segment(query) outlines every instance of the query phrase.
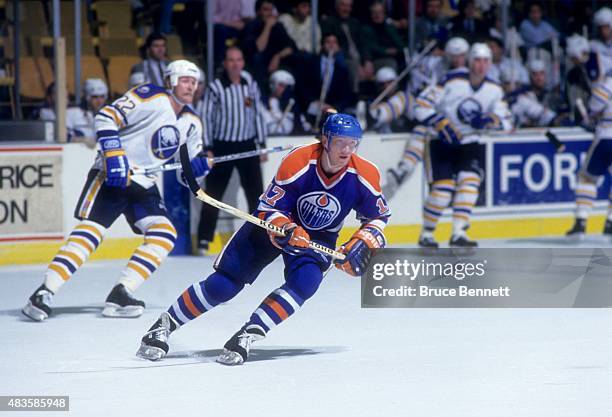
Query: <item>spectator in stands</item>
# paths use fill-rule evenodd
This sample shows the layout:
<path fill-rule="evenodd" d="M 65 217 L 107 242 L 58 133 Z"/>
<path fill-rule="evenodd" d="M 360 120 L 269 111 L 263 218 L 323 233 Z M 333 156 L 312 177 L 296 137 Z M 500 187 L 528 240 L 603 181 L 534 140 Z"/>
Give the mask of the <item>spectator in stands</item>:
<path fill-rule="evenodd" d="M 309 53 L 313 53 L 312 35 L 311 12 L 310 0 L 298 0 L 293 8 L 291 14 L 285 13 L 280 16 L 279 20 L 283 25 L 286 31 L 295 43 L 298 50 Z M 319 53 L 320 47 L 321 31 L 318 23 L 316 23 L 316 28 L 315 53 Z"/>
<path fill-rule="evenodd" d="M 45 102 L 42 107 L 38 111 L 38 119 L 45 121 L 55 121 L 56 117 L 55 112 L 55 85 L 53 81 L 52 83 L 48 85 L 45 94 Z"/>
<path fill-rule="evenodd" d="M 518 56 L 515 60 L 504 55 L 504 50 L 503 41 L 496 37 L 491 37 L 487 39 L 487 44 L 492 51 L 493 59 L 487 76 L 497 82 L 502 82 L 501 77 L 502 72 L 506 71 L 507 74 L 516 73 L 516 79 L 520 84 L 525 85 L 529 83 L 529 76 L 527 70 L 520 61 Z"/>
<path fill-rule="evenodd" d="M 461 0 L 459 3 L 459 14 L 451 20 L 451 31 L 453 35 L 466 39 L 470 44 L 478 41 L 482 41 L 482 38 L 487 36 L 488 26 L 485 22 L 476 15 L 477 11 L 477 8 L 474 0 Z"/>
<path fill-rule="evenodd" d="M 134 66 L 131 71 L 131 74 L 138 72 L 144 73 L 146 83 L 151 83 L 164 88 L 164 72 L 168 63 L 167 58 L 167 41 L 165 36 L 159 33 L 152 33 L 147 38 L 145 43 L 146 51 L 146 57 L 143 62 Z"/>
<path fill-rule="evenodd" d="M 213 20 L 214 26 L 214 61 L 216 67 L 223 59 L 228 41 L 232 39 L 238 39 L 245 26 L 245 17 L 243 11 L 242 0 L 214 0 Z"/>
<path fill-rule="evenodd" d="M 606 7 L 603 7 L 596 12 L 594 16 L 594 25 L 596 32 L 596 39 L 590 40 L 591 49 L 600 54 L 612 58 L 612 10 Z"/>
<path fill-rule="evenodd" d="M 245 27 L 243 34 L 243 46 L 246 53 L 246 60 L 252 73 L 259 84 L 267 89 L 266 82 L 268 75 L 279 68 L 283 60 L 292 55 L 296 48 L 294 43 L 287 33 L 283 25 L 279 23 L 276 10 L 273 3 L 269 0 L 257 0 L 255 7 L 257 17 Z"/>
<path fill-rule="evenodd" d="M 519 31 L 525 43 L 528 48 L 541 45 L 559 36 L 557 30 L 549 23 L 543 19 L 543 14 L 542 5 L 538 2 L 534 2 L 529 5 L 528 12 L 528 18 L 522 21 L 519 28 Z"/>
<path fill-rule="evenodd" d="M 350 81 L 350 91 L 356 93 L 358 89 L 359 80 L 371 80 L 374 76 L 374 68 L 364 35 L 363 26 L 358 20 L 351 16 L 353 4 L 353 0 L 335 0 L 335 14 L 327 18 L 321 22 L 321 28 L 324 33 L 333 34 L 343 53 L 345 62 L 349 71 Z M 339 108 L 338 111 L 343 112 Z"/>
<path fill-rule="evenodd" d="M 387 0 L 383 2 L 385 7 L 385 11 L 387 16 L 389 16 L 388 20 L 393 24 L 400 33 L 405 33 L 408 28 L 408 3 L 404 0 Z"/>
<path fill-rule="evenodd" d="M 307 109 L 307 116 L 311 124 L 316 118 L 318 114 L 334 107 L 338 112 L 345 113 L 356 104 L 356 96 L 351 92 L 348 69 L 345 63 L 344 55 L 340 48 L 338 40 L 334 33 L 323 34 L 321 53 L 310 60 L 305 71 L 303 80 L 299 84 L 300 89 L 299 100 L 301 107 Z M 325 100 L 320 101 L 322 95 Z"/>
<path fill-rule="evenodd" d="M 436 38 L 443 38 L 447 37 L 447 19 L 441 15 L 442 5 L 442 0 L 427 0 L 425 7 L 425 16 L 419 17 L 416 21 L 415 33 L 417 48 L 422 48 L 429 39 Z"/>
<path fill-rule="evenodd" d="M 488 33 L 490 37 L 496 38 L 504 40 L 504 46 L 506 50 L 510 50 L 514 47 L 519 48 L 524 46 L 524 42 L 521 36 L 513 25 L 512 22 L 511 16 L 509 16 L 509 27 L 504 38 L 503 24 L 500 13 L 497 13 L 494 17 L 494 25 L 488 29 Z"/>
<path fill-rule="evenodd" d="M 97 142 L 94 124 L 94 118 L 97 112 L 105 105 L 108 98 L 108 88 L 106 84 L 102 79 L 91 78 L 85 80 L 84 87 L 85 98 L 80 106 L 68 107 L 66 114 L 66 125 L 69 142 L 84 142 L 89 148 L 94 148 Z"/>
<path fill-rule="evenodd" d="M 383 2 L 377 1 L 370 6 L 370 17 L 371 23 L 364 27 L 364 38 L 367 42 L 371 57 L 375 68 L 388 67 L 395 69 L 404 61 L 403 47 L 403 43 L 397 30 L 393 25 L 387 22 L 387 18 Z"/>

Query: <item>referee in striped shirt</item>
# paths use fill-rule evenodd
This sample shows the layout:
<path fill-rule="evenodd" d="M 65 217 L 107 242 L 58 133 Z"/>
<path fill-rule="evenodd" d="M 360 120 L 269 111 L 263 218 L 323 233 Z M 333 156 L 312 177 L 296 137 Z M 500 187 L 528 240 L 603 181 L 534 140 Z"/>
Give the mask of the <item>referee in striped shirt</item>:
<path fill-rule="evenodd" d="M 221 77 L 214 79 L 208 86 L 204 94 L 201 117 L 204 123 L 204 147 L 217 156 L 254 150 L 258 147 L 265 147 L 266 132 L 261 108 L 259 87 L 251 75 L 243 70 L 245 65 L 242 51 L 236 47 L 227 48 L 223 65 L 224 71 Z M 215 165 L 206 179 L 206 193 L 216 199 L 221 199 L 226 189 L 234 169 L 238 169 L 241 185 L 245 193 L 250 213 L 257 207 L 259 196 L 264 192 L 260 162 L 260 157 L 253 157 Z M 202 207 L 198 231 L 198 252 L 204 254 L 208 249 L 209 243 L 213 240 L 218 218 L 218 210 L 205 203 Z"/>

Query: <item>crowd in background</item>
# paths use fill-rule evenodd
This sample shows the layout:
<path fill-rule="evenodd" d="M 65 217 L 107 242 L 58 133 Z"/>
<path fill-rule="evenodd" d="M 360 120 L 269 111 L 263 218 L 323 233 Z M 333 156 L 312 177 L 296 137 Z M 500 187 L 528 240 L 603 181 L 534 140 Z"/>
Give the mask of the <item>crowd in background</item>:
<path fill-rule="evenodd" d="M 411 115 L 411 103 L 423 88 L 440 80 L 458 55 L 464 54 L 473 42 L 486 42 L 494 54 L 489 78 L 504 85 L 511 106 L 529 89 L 543 108 L 530 116 L 517 115 L 517 125 L 524 126 L 570 124 L 574 122 L 573 95 L 579 94 L 571 88 L 589 83 L 583 73 L 575 69 L 575 57 L 567 41 L 574 33 L 590 38 L 589 49 L 600 56 L 597 67 L 606 72 L 612 59 L 612 13 L 605 2 L 589 1 L 511 2 L 508 15 L 508 28 L 504 29 L 498 0 L 424 0 L 416 2 L 415 51 L 409 51 L 408 0 L 381 0 L 369 1 L 335 0 L 320 1 L 315 41 L 313 46 L 310 0 L 277 1 L 269 0 L 212 0 L 214 4 L 214 64 L 216 74 L 222 73 L 226 48 L 236 46 L 243 51 L 246 69 L 258 84 L 265 109 L 268 134 L 298 134 L 311 131 L 319 113 L 329 107 L 356 115 L 370 129 L 381 131 L 406 131 L 414 127 Z M 162 85 L 163 70 L 169 61 L 166 40 L 168 34 L 180 34 L 185 51 L 196 51 L 197 64 L 204 69 L 205 44 L 201 1 L 182 2 L 200 13 L 188 13 L 192 18 L 173 16 L 173 0 L 154 1 L 130 0 L 135 14 L 157 2 L 158 11 L 143 49 L 143 63 L 131 69 L 130 87 L 146 81 Z M 435 47 L 377 106 L 370 106 L 373 100 L 433 39 L 437 42 Z M 52 85 L 42 110 L 31 113 L 30 118 L 50 118 L 46 107 L 52 107 Z M 200 98 L 208 82 L 202 73 Z M 85 87 L 84 109 L 92 96 Z M 464 47 L 457 49 L 457 38 L 464 40 Z"/>

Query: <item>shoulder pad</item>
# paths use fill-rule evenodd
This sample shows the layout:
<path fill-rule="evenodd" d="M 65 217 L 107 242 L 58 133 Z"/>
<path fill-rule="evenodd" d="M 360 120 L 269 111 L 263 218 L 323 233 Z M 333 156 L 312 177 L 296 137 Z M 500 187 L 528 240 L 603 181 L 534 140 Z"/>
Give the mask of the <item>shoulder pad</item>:
<path fill-rule="evenodd" d="M 320 143 L 314 143 L 314 144 L 302 146 L 294 149 L 284 157 L 276 174 L 275 179 L 278 183 L 284 183 L 291 182 L 302 173 L 302 171 L 308 168 L 311 160 L 316 160 L 320 156 L 322 147 Z"/>
<path fill-rule="evenodd" d="M 360 156 L 354 153 L 351 157 L 350 165 L 355 171 L 359 178 L 367 183 L 369 189 L 374 191 L 377 193 L 381 193 L 380 178 L 380 174 L 378 169 L 375 164 Z"/>
<path fill-rule="evenodd" d="M 145 84 L 137 87 L 131 90 L 131 92 L 141 99 L 149 99 L 159 94 L 168 95 L 165 89 L 156 85 L 152 84 Z"/>

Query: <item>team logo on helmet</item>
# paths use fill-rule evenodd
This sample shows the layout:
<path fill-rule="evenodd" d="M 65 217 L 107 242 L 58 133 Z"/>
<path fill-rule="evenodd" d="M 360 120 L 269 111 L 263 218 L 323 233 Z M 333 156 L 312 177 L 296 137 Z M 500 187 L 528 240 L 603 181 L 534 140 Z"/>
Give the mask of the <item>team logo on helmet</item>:
<path fill-rule="evenodd" d="M 340 206 L 339 202 L 334 196 L 323 191 L 316 191 L 304 195 L 298 199 L 297 206 L 299 219 L 304 226 L 312 230 L 320 230 L 330 226 L 337 217 L 340 212 Z"/>
<path fill-rule="evenodd" d="M 462 123 L 469 124 L 472 119 L 477 115 L 482 113 L 482 108 L 479 102 L 471 98 L 467 98 L 458 105 L 457 110 L 457 117 Z"/>
<path fill-rule="evenodd" d="M 159 159 L 167 159 L 173 156 L 176 152 L 180 143 L 180 135 L 178 129 L 173 126 L 162 126 L 153 134 L 151 146 L 153 154 Z"/>

